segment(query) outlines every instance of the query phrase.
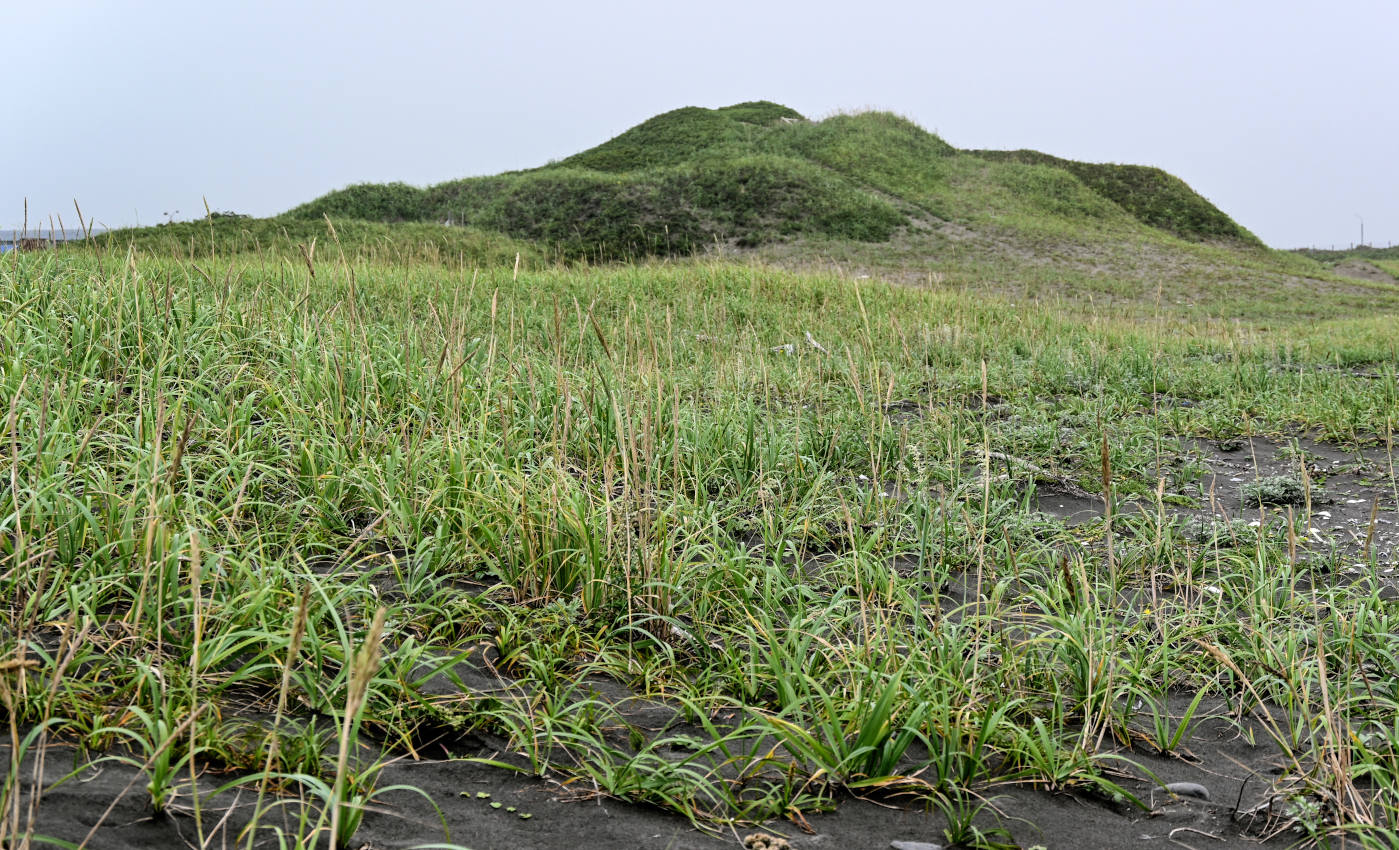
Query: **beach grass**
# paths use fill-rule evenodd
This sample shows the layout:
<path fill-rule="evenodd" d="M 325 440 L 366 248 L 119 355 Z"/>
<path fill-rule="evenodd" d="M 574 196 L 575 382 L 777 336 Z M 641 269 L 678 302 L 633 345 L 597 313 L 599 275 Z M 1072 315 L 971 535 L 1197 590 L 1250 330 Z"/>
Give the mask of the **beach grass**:
<path fill-rule="evenodd" d="M 1001 787 L 1026 785 L 1144 808 L 1153 782 L 1143 754 L 1179 756 L 1202 699 L 1217 697 L 1279 765 L 1265 778 L 1272 825 L 1299 839 L 1387 847 L 1399 826 L 1399 608 L 1382 592 L 1390 557 L 1369 546 L 1296 554 L 1311 525 L 1310 478 L 1297 505 L 1261 504 L 1200 531 L 1173 508 L 1211 508 L 1184 441 L 1313 440 L 1345 450 L 1393 453 L 1399 311 L 1352 314 L 1326 294 L 1297 290 L 1285 308 L 1245 286 L 1227 294 L 1230 316 L 1122 294 L 1143 310 L 1097 310 L 1051 297 L 1009 300 L 993 276 L 924 286 L 707 259 L 597 267 L 556 265 L 507 245 L 414 258 L 324 230 L 312 254 L 304 240 L 235 250 L 216 241 L 176 254 L 121 245 L 0 256 L 0 489 L 0 696 L 11 760 L 0 796 L 0 842 L 32 840 L 44 802 L 26 766 L 47 747 L 74 747 L 83 765 L 113 758 L 140 770 L 152 815 L 186 819 L 200 842 L 219 831 L 226 792 L 244 788 L 260 800 L 237 841 L 287 838 L 349 848 L 385 764 L 447 734 L 493 736 L 506 745 L 493 764 L 676 813 L 705 828 L 817 814 L 854 795 L 895 795 L 946 811 L 951 825 Z M 673 711 L 673 722 L 651 729 L 588 687 L 599 678 Z M 1037 509 L 1038 491 L 1086 493 L 1104 508 L 1079 524 Z M 1393 462 L 1374 468 L 1375 523 L 1397 519 Z M 469 668 L 494 670 L 500 690 L 434 689 Z M 220 792 L 201 798 L 196 773 L 224 776 Z"/>

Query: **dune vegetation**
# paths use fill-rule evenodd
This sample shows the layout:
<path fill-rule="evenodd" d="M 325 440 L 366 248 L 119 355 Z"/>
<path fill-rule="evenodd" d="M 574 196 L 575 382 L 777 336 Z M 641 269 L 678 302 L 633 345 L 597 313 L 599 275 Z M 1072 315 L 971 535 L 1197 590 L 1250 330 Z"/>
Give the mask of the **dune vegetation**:
<path fill-rule="evenodd" d="M 670 847 L 734 846 L 744 832 L 827 833 L 832 846 L 896 838 L 825 816 L 874 801 L 915 815 L 924 840 L 964 847 L 1066 846 L 1087 831 L 1110 844 L 1185 825 L 1228 846 L 1301 843 L 1387 848 L 1399 841 L 1399 532 L 1393 434 L 1399 403 L 1399 284 L 1336 278 L 1316 259 L 1270 251 L 1176 180 L 1153 170 L 1082 169 L 1048 157 L 960 152 L 900 117 L 871 113 L 810 122 L 779 106 L 669 112 L 599 147 L 538 170 L 429 187 L 352 187 L 267 221 L 228 216 L 105 235 L 80 248 L 0 256 L 4 498 L 0 518 L 0 701 L 8 766 L 0 793 L 0 844 L 107 847 L 180 840 L 196 846 L 555 846 L 584 808 L 557 799 L 608 800 L 616 826 L 660 812 L 684 828 Z M 1080 800 L 1068 819 L 1049 801 Z"/>

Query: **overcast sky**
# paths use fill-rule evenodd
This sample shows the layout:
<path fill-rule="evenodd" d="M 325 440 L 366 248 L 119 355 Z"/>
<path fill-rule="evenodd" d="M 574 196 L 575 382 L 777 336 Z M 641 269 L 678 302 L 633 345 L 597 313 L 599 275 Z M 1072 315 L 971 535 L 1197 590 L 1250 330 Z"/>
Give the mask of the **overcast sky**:
<path fill-rule="evenodd" d="M 202 216 L 204 196 L 212 208 L 266 216 L 354 182 L 400 180 L 420 185 L 542 164 L 604 141 L 656 113 L 687 105 L 715 107 L 746 100 L 774 99 L 817 119 L 834 111 L 874 107 L 902 113 L 962 148 L 1032 148 L 1075 159 L 1157 165 L 1176 174 L 1274 247 L 1349 245 L 1363 232 L 1372 245 L 1399 241 L 1398 1 L 1362 0 L 1305 3 L 1288 0 L 1060 0 L 1056 2 L 761 2 L 511 2 L 293 2 L 6 0 L 0 6 L 6 92 L 0 117 L 0 227 L 19 226 L 27 196 L 31 223 L 60 213 L 71 226 L 75 196 L 86 215 L 113 226 Z"/>

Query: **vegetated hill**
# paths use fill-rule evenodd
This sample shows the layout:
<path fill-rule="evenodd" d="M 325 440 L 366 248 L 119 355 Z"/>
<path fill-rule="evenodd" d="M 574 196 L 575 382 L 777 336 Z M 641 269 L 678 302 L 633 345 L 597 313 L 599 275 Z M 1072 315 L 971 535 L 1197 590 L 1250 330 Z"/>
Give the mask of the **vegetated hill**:
<path fill-rule="evenodd" d="M 99 243 L 194 257 L 275 249 L 297 261 L 318 237 L 319 258 L 426 260 L 466 266 L 512 265 L 517 254 L 527 268 L 554 261 L 603 261 L 698 254 L 733 254 L 758 262 L 995 292 L 1018 300 L 1063 299 L 1097 310 L 1155 316 L 1165 309 L 1228 317 L 1257 313 L 1260 299 L 1278 319 L 1303 319 L 1399 304 L 1399 284 L 1383 274 L 1362 274 L 1296 253 L 1271 251 L 1182 182 L 1152 167 L 1082 164 L 1032 152 L 961 151 L 905 118 L 886 112 L 843 114 L 812 122 L 775 103 L 755 102 L 717 109 L 685 108 L 657 116 L 594 148 L 540 168 L 452 181 L 423 189 L 400 183 L 350 186 L 264 221 L 217 214 L 203 221 L 111 232 Z"/>
<path fill-rule="evenodd" d="M 1156 231 L 1193 241 L 1220 241 L 1261 248 L 1259 240 L 1179 180 L 1155 168 L 1078 163 L 1031 152 L 962 152 L 907 119 L 885 112 L 841 114 L 813 123 L 785 106 L 759 100 L 718 109 L 687 107 L 658 115 L 593 148 L 536 169 L 453 181 L 422 189 L 401 184 L 353 185 L 286 212 L 286 219 L 357 218 L 378 222 L 443 221 L 537 242 L 553 256 L 607 259 L 691 253 L 710 245 L 753 247 L 800 237 L 831 242 L 882 243 L 899 233 L 953 224 L 1033 242 L 1075 234 L 1118 239 Z"/>
<path fill-rule="evenodd" d="M 284 217 L 261 219 L 239 214 L 215 212 L 203 220 L 110 230 L 91 238 L 98 250 L 134 250 L 190 258 L 251 253 L 336 258 L 342 250 L 347 257 L 407 262 L 441 260 L 464 265 L 497 266 L 509 264 L 518 253 L 526 259 L 543 259 L 535 246 L 500 233 L 421 222 L 388 224 L 333 215 L 320 219 Z"/>
<path fill-rule="evenodd" d="M 1314 260 L 1331 273 L 1343 277 L 1386 282 L 1399 281 L 1399 245 L 1388 245 L 1381 247 L 1370 245 L 1355 245 L 1338 250 L 1328 250 L 1317 247 L 1296 247 L 1288 253 Z"/>
<path fill-rule="evenodd" d="M 969 154 L 995 161 L 1011 161 L 1034 165 L 1046 165 L 1069 172 L 1091 190 L 1116 204 L 1143 223 L 1187 239 L 1207 239 L 1232 240 L 1247 244 L 1262 245 L 1257 237 L 1241 226 L 1178 178 L 1158 168 L 1138 165 L 1103 164 L 1072 161 L 1036 151 L 1023 149 L 1012 151 L 973 150 Z"/>
<path fill-rule="evenodd" d="M 1292 252 L 1327 264 L 1331 264 L 1354 259 L 1372 261 L 1399 262 L 1399 246 L 1378 247 L 1367 245 L 1358 245 L 1347 249 L 1331 250 L 1312 248 L 1304 248 L 1292 249 Z"/>
<path fill-rule="evenodd" d="M 1330 250 L 1310 248 L 1293 249 L 1290 253 L 1313 260 L 1332 273 L 1342 277 L 1391 283 L 1399 280 L 1399 246 L 1378 247 L 1369 245 L 1356 245 L 1346 249 Z"/>

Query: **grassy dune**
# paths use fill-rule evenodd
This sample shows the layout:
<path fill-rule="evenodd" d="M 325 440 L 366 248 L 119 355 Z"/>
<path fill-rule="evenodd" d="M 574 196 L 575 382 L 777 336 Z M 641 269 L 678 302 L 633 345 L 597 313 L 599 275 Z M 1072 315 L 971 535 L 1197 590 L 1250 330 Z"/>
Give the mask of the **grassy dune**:
<path fill-rule="evenodd" d="M 541 243 L 563 258 L 617 259 L 686 254 L 720 245 L 752 247 L 799 238 L 883 244 L 901 233 L 915 235 L 947 225 L 1000 231 L 1021 242 L 1073 233 L 1094 241 L 1169 235 L 1188 241 L 1224 241 L 1236 247 L 1262 248 L 1259 240 L 1179 180 L 1155 168 L 1075 162 L 1034 152 L 960 151 L 907 119 L 885 112 L 837 115 L 815 123 L 778 104 L 755 102 L 720 109 L 684 108 L 659 115 L 592 149 L 539 168 L 449 182 L 422 189 L 400 184 L 360 184 L 330 193 L 285 213 L 287 219 L 353 218 L 374 221 L 450 221 Z"/>
<path fill-rule="evenodd" d="M 192 226 L 182 258 L 109 242 L 103 249 L 0 257 L 5 421 L 0 547 L 0 698 L 13 760 L 0 794 L 0 835 L 40 834 L 22 764 L 47 748 L 76 747 L 78 766 L 108 758 L 140 770 L 136 794 L 202 837 L 218 836 L 229 795 L 242 788 L 247 840 L 351 844 L 385 763 L 434 743 L 466 750 L 473 734 L 501 743 L 491 763 L 679 814 L 705 827 L 811 817 L 856 795 L 885 795 L 941 813 L 947 840 L 991 847 L 1011 834 L 977 802 L 1025 786 L 1133 807 L 1152 805 L 1156 764 L 1185 765 L 1191 730 L 1208 715 L 1245 735 L 1280 768 L 1248 790 L 1277 800 L 1270 824 L 1293 838 L 1390 848 L 1399 829 L 1399 626 L 1384 571 L 1394 556 L 1344 540 L 1307 549 L 1325 475 L 1306 472 L 1301 437 L 1390 458 L 1399 313 L 1390 301 L 1356 319 L 1324 292 L 1295 289 L 1287 312 L 1240 287 L 1227 320 L 1159 303 L 1150 317 L 999 298 L 986 286 L 902 285 L 748 264 L 691 261 L 596 268 L 514 263 L 514 244 L 461 232 L 457 255 L 422 229 L 383 244 L 372 228 L 342 255 L 328 234 L 286 233 L 287 243 L 243 252 Z M 1202 526 L 1179 511 L 1210 509 L 1215 486 L 1183 437 L 1294 444 L 1306 503 L 1248 509 Z M 643 725 L 584 683 L 601 678 L 674 713 L 663 729 Z M 1038 492 L 1084 492 L 1114 507 L 1076 524 L 1038 510 Z M 1393 458 L 1369 468 L 1378 520 L 1397 517 Z M 304 801 L 306 817 L 278 835 L 269 825 L 289 797 Z M 510 682 L 504 690 L 474 689 L 464 677 L 489 668 Z M 221 775 L 221 794 L 189 784 L 194 770 Z M 291 244 L 318 235 L 315 256 Z"/>
<path fill-rule="evenodd" d="M 899 115 L 870 112 L 809 121 L 784 106 L 756 101 L 720 109 L 685 108 L 658 115 L 596 147 L 536 169 L 457 180 L 425 188 L 396 184 L 363 184 L 335 191 L 267 220 L 218 213 L 203 221 L 115 231 L 99 238 L 102 249 L 115 253 L 130 247 L 188 258 L 271 251 L 296 257 L 318 247 L 320 255 L 450 266 L 509 265 L 517 253 L 527 266 L 561 262 L 575 268 L 621 260 L 725 258 L 812 271 L 944 285 L 1102 312 L 1221 319 L 1273 317 L 1279 321 L 1322 320 L 1399 307 L 1399 282 L 1357 280 L 1336 274 L 1337 254 L 1273 251 L 1177 178 L 1150 167 L 1076 162 L 1031 151 L 961 151 Z M 332 221 L 340 241 L 332 245 L 325 222 Z M 1381 250 L 1365 257 L 1390 263 Z"/>

